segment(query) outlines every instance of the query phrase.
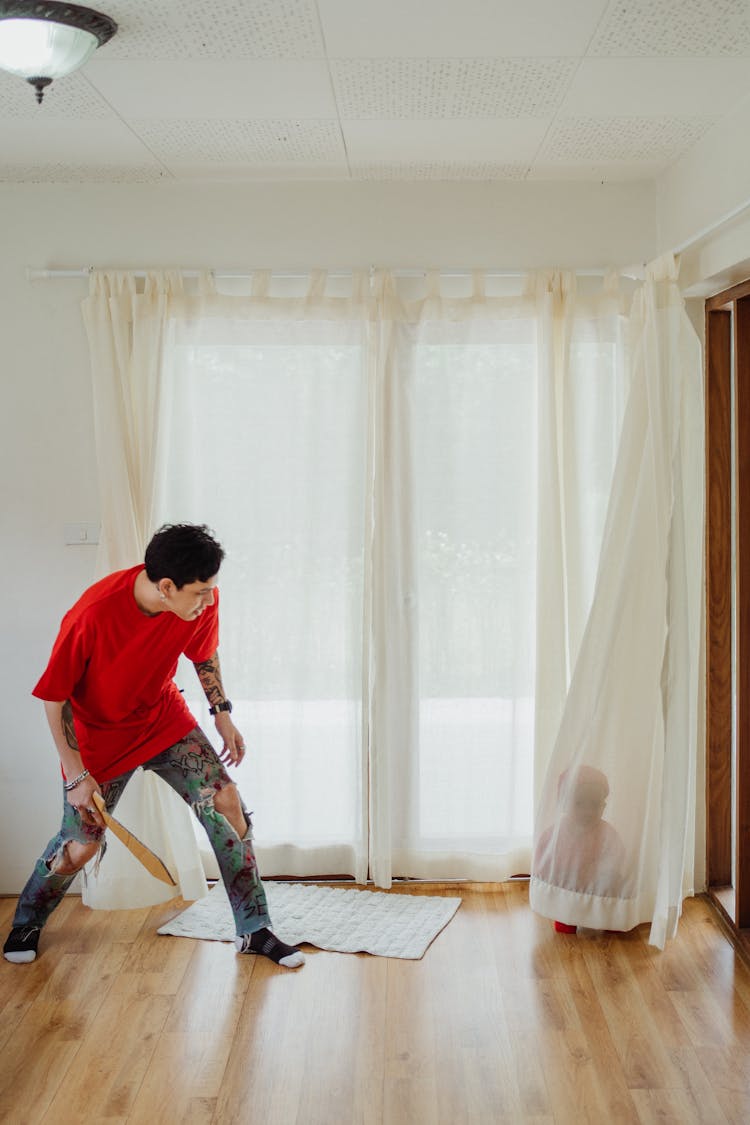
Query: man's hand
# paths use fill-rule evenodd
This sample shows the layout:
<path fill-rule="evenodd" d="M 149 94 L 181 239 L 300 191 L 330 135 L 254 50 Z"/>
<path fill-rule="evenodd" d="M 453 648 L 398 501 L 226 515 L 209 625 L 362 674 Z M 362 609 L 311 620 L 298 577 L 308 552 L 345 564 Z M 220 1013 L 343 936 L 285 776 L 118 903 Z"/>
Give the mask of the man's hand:
<path fill-rule="evenodd" d="M 71 790 L 66 793 L 68 803 L 78 810 L 82 823 L 104 827 L 104 822 L 92 799 L 93 792 L 100 792 L 98 784 L 95 778 L 89 774 Z"/>
<path fill-rule="evenodd" d="M 219 712 L 215 717 L 216 728 L 223 741 L 223 748 L 219 755 L 220 759 L 227 764 L 237 765 L 243 760 L 245 753 L 245 744 L 244 739 L 232 720 L 229 712 Z"/>
<path fill-rule="evenodd" d="M 59 755 L 65 779 L 71 780 L 81 774 L 84 768 L 77 741 L 71 703 L 67 701 L 44 701 L 45 714 Z M 78 809 L 82 823 L 104 827 L 104 823 L 91 798 L 93 792 L 99 790 L 98 782 L 89 774 L 74 788 L 66 792 L 65 796 L 69 804 Z"/>

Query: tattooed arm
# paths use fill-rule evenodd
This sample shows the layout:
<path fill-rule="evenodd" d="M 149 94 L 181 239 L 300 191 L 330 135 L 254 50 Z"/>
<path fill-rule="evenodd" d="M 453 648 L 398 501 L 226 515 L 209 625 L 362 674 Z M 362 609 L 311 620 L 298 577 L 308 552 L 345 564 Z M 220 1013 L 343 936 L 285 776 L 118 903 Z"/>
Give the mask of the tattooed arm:
<path fill-rule="evenodd" d="M 66 781 L 70 781 L 79 776 L 85 769 L 78 747 L 70 701 L 60 702 L 45 701 L 44 706 L 47 719 L 61 762 Z M 68 802 L 79 809 L 83 820 L 92 823 L 103 824 L 100 815 L 93 806 L 91 795 L 100 790 L 95 778 L 89 774 L 71 790 L 66 794 Z"/>
<path fill-rule="evenodd" d="M 220 711 L 215 716 L 216 727 L 224 743 L 220 758 L 225 762 L 236 765 L 241 761 L 245 753 L 244 739 L 234 724 L 228 711 Z M 210 706 L 215 706 L 226 701 L 226 696 L 222 682 L 218 650 L 210 659 L 193 664 Z"/>
<path fill-rule="evenodd" d="M 210 706 L 225 702 L 226 698 L 222 682 L 218 650 L 207 660 L 194 664 L 198 676 Z"/>

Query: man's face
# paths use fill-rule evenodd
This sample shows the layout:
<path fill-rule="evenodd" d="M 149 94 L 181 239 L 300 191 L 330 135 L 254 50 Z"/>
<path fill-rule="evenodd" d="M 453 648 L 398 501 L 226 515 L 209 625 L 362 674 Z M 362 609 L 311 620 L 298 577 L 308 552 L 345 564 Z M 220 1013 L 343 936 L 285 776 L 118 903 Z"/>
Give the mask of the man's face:
<path fill-rule="evenodd" d="M 186 584 L 178 589 L 170 579 L 163 580 L 159 585 L 161 591 L 164 595 L 164 608 L 170 611 L 183 620 L 188 621 L 197 619 L 207 607 L 214 604 L 218 577 L 216 575 L 206 581 L 197 581 Z"/>

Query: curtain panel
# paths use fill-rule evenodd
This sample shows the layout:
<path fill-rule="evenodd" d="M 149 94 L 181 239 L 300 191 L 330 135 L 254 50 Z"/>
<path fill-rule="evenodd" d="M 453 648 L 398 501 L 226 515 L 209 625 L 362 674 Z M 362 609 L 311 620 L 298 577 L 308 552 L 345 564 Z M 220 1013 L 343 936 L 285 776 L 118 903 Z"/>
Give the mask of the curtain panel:
<path fill-rule="evenodd" d="M 529 276 L 520 292 L 488 276 L 400 278 L 378 270 L 343 278 L 315 272 L 302 281 L 261 273 L 223 293 L 207 274 L 190 290 L 175 274 L 149 275 L 144 285 L 121 275 L 95 274 L 85 314 L 91 344 L 104 528 L 101 568 L 131 565 L 159 522 L 187 520 L 211 524 L 228 550 L 222 573 L 222 667 L 250 753 L 235 777 L 254 814 L 258 860 L 265 875 L 346 874 L 387 887 L 396 876 L 496 880 L 531 870 L 535 819 L 550 817 L 549 787 L 561 760 L 558 735 L 585 646 L 605 524 L 615 518 L 610 497 L 623 420 L 638 368 L 642 294 L 633 307 L 614 276 L 580 290 L 573 275 L 554 270 Z M 670 682 L 679 677 L 693 642 L 693 585 L 674 581 L 671 597 L 685 603 L 691 627 L 670 653 Z M 192 669 L 180 669 L 180 684 L 209 735 L 213 729 Z M 137 796 L 121 813 L 136 834 L 154 838 Z M 683 831 L 678 883 L 689 885 L 690 849 Z M 185 833 L 185 809 L 160 811 L 161 823 L 180 819 Z M 676 849 L 679 824 L 668 831 L 667 851 Z M 672 726 L 685 710 L 678 696 Z M 690 777 L 671 780 L 688 792 Z"/>
<path fill-rule="evenodd" d="M 660 947 L 675 934 L 684 896 L 693 894 L 692 867 L 694 836 L 703 560 L 703 393 L 699 342 L 685 312 L 671 255 L 649 266 L 645 283 L 635 297 L 629 325 L 632 382 L 614 474 L 594 596 L 538 808 L 536 846 L 529 900 L 535 909 L 564 923 L 620 930 L 651 920 L 651 942 Z"/>
<path fill-rule="evenodd" d="M 89 296 L 81 306 L 91 357 L 95 436 L 99 482 L 101 534 L 96 563 L 97 577 L 143 560 L 144 549 L 155 527 L 156 490 L 159 478 L 160 423 L 168 406 L 162 400 L 164 344 L 173 300 L 183 292 L 182 276 L 176 271 L 157 271 L 140 278 L 126 271 L 91 271 Z M 164 859 L 178 883 L 179 893 L 189 900 L 206 894 L 208 886 L 191 822 L 178 795 L 150 775 L 138 770 L 126 789 L 117 813 Z M 82 888 L 83 899 L 90 907 L 107 909 L 153 905 L 171 898 L 170 890 L 144 873 L 120 842 L 109 834 L 106 870 L 91 864 Z M 200 289 L 207 279 L 198 279 Z"/>

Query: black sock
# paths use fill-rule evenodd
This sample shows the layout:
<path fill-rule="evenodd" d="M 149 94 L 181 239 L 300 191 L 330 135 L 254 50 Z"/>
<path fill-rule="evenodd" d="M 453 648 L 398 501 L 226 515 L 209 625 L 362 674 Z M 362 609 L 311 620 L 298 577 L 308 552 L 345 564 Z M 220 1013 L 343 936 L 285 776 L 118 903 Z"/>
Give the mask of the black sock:
<path fill-rule="evenodd" d="M 298 967 L 304 963 L 304 956 L 297 947 L 287 945 L 279 939 L 267 928 L 263 928 L 249 935 L 245 935 L 241 948 L 241 952 L 250 952 L 267 957 L 276 963 L 289 968 Z"/>

